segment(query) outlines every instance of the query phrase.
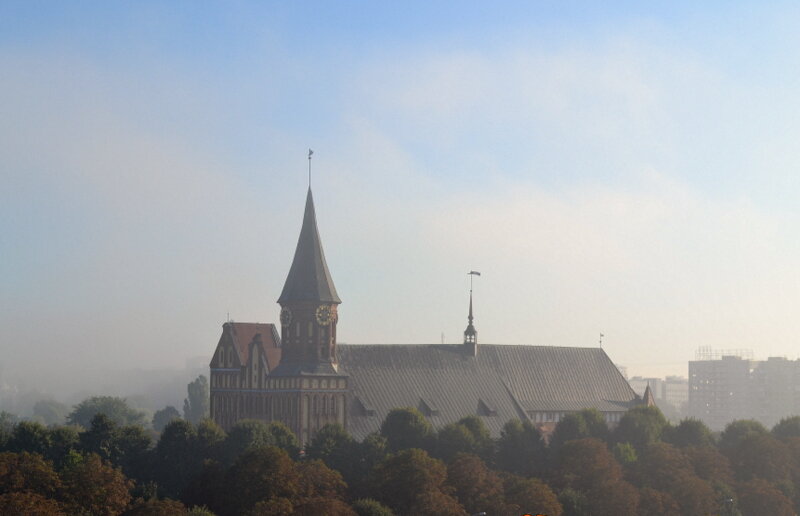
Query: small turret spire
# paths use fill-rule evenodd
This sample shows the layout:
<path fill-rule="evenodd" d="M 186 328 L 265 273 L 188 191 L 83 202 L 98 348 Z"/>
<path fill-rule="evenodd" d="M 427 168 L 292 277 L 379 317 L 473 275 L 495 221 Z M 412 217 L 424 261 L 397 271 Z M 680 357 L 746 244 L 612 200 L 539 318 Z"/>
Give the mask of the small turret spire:
<path fill-rule="evenodd" d="M 477 356 L 477 332 L 473 324 L 474 319 L 473 314 L 473 295 L 472 282 L 474 276 L 480 276 L 480 273 L 476 271 L 471 271 L 467 274 L 470 275 L 470 296 L 468 318 L 468 325 L 464 332 L 464 347 L 466 353 L 472 356 Z"/>

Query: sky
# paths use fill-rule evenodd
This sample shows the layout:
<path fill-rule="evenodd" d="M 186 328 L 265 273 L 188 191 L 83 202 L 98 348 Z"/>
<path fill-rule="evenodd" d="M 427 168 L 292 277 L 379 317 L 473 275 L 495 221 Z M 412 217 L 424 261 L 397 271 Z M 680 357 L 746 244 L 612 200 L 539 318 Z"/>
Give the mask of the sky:
<path fill-rule="evenodd" d="M 685 375 L 698 346 L 752 349 L 756 357 L 798 358 L 800 231 L 800 8 L 790 3 L 597 2 L 59 2 L 0 0 L 0 379 L 23 377 L 51 389 L 100 369 L 178 367 L 213 353 L 224 321 L 278 322 L 279 296 L 299 234 L 307 185 L 307 149 L 314 148 L 312 187 L 327 261 L 340 296 L 340 343 L 460 343 L 466 323 L 470 269 L 483 273 L 473 286 L 479 343 L 597 346 L 600 332 L 608 355 L 635 376 Z"/>

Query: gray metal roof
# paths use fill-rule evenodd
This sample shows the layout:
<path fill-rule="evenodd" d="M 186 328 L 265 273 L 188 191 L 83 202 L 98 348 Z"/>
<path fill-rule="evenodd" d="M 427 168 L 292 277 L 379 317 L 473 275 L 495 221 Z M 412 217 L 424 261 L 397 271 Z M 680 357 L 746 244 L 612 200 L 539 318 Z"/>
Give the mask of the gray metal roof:
<path fill-rule="evenodd" d="M 278 303 L 283 304 L 290 302 L 316 302 L 341 303 L 327 266 L 317 226 L 311 188 L 308 189 L 304 218 L 293 261 Z"/>
<path fill-rule="evenodd" d="M 585 408 L 595 408 L 601 411 L 625 411 L 636 402 L 636 395 L 603 350 L 599 348 L 587 348 L 511 345 L 480 345 L 476 356 L 467 355 L 462 345 L 349 345 L 339 344 L 338 348 L 339 372 L 349 376 L 351 398 L 348 429 L 357 438 L 361 439 L 371 432 L 379 430 L 382 421 L 391 409 L 408 406 L 419 408 L 437 429 L 468 415 L 480 415 L 493 436 L 498 436 L 504 424 L 512 418 L 526 419 L 531 411 L 575 411 Z"/>

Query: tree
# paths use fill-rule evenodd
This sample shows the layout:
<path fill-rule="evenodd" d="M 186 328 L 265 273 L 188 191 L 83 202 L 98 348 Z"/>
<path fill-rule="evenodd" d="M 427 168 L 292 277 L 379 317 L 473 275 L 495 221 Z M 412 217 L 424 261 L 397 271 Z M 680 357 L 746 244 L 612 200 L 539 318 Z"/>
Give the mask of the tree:
<path fill-rule="evenodd" d="M 555 494 L 549 486 L 537 478 L 527 478 L 507 473 L 503 477 L 504 498 L 509 514 L 545 514 L 549 516 L 561 516 L 563 509 L 561 504 Z"/>
<path fill-rule="evenodd" d="M 203 419 L 196 427 L 197 440 L 198 448 L 198 452 L 202 458 L 207 459 L 219 457 L 220 450 L 224 443 L 227 436 L 223 429 L 211 419 Z"/>
<path fill-rule="evenodd" d="M 663 440 L 678 447 L 686 447 L 690 446 L 701 447 L 708 447 L 714 444 L 711 432 L 703 422 L 697 419 L 691 418 L 687 418 L 680 421 L 677 426 L 665 428 Z"/>
<path fill-rule="evenodd" d="M 308 460 L 295 465 L 299 476 L 299 486 L 298 499 L 295 504 L 295 510 L 301 514 L 336 514 L 354 516 L 354 512 L 344 503 L 344 497 L 347 487 L 340 473 L 329 468 L 321 460 Z"/>
<path fill-rule="evenodd" d="M 275 445 L 273 437 L 267 424 L 262 421 L 253 419 L 244 419 L 237 422 L 230 430 L 222 446 L 222 455 L 224 464 L 232 464 L 238 456 L 250 449 Z"/>
<path fill-rule="evenodd" d="M 742 484 L 739 489 L 739 507 L 744 516 L 758 516 L 768 514 L 772 516 L 791 516 L 795 514 L 791 501 L 778 490 L 763 479 L 754 479 Z"/>
<path fill-rule="evenodd" d="M 0 495 L 0 514 L 9 515 L 42 516 L 61 516 L 65 515 L 57 501 L 45 497 L 36 493 L 24 491 L 25 492 L 13 492 Z"/>
<path fill-rule="evenodd" d="M 749 435 L 754 434 L 759 434 L 763 435 L 769 433 L 766 429 L 760 422 L 753 420 L 737 420 L 728 424 L 720 436 L 719 447 L 724 453 L 737 447 L 742 440 Z"/>
<path fill-rule="evenodd" d="M 25 421 L 16 424 L 12 432 L 7 445 L 8 450 L 15 452 L 21 452 L 25 451 L 42 455 L 47 455 L 52 443 L 50 431 L 39 422 Z"/>
<path fill-rule="evenodd" d="M 580 514 L 605 515 L 635 515 L 638 502 L 638 491 L 622 478 L 622 469 L 602 441 L 594 438 L 567 441 L 557 453 L 553 480 L 556 485 L 577 491 L 581 496 L 572 496 L 572 500 L 565 498 L 561 500 L 567 514 L 571 514 L 568 504 L 579 503 Z"/>
<path fill-rule="evenodd" d="M 184 505 L 177 501 L 169 499 L 160 500 L 156 499 L 151 499 L 146 501 L 140 500 L 135 503 L 132 508 L 125 512 L 125 516 L 188 516 L 189 513 Z"/>
<path fill-rule="evenodd" d="M 194 426 L 187 421 L 179 419 L 171 421 L 162 432 L 156 448 L 156 477 L 164 495 L 173 498 L 178 498 L 189 482 L 192 476 L 200 469 L 203 459 L 197 452 L 197 436 Z"/>
<path fill-rule="evenodd" d="M 640 497 L 638 511 L 642 516 L 670 516 L 680 514 L 680 508 L 674 498 L 668 493 L 647 487 L 640 489 Z"/>
<path fill-rule="evenodd" d="M 789 447 L 783 442 L 776 439 L 768 433 L 749 433 L 740 439 L 736 446 L 727 450 L 727 454 L 736 475 L 740 480 L 749 480 L 755 478 L 760 478 L 774 482 L 790 482 L 792 469 L 791 453 Z"/>
<path fill-rule="evenodd" d="M 65 404 L 52 400 L 40 400 L 33 405 L 33 413 L 34 417 L 39 418 L 46 425 L 60 425 L 64 423 L 67 415 L 69 413 L 69 409 Z"/>
<path fill-rule="evenodd" d="M 786 439 L 792 437 L 800 437 L 800 416 L 794 416 L 782 419 L 772 428 L 772 435 L 779 439 Z"/>
<path fill-rule="evenodd" d="M 457 455 L 462 453 L 471 454 L 478 454 L 480 451 L 480 445 L 471 431 L 464 425 L 455 423 L 451 423 L 443 427 L 438 433 L 436 441 L 435 455 L 449 463 Z"/>
<path fill-rule="evenodd" d="M 500 512 L 504 504 L 503 483 L 498 474 L 490 470 L 478 456 L 467 454 L 460 454 L 447 466 L 447 477 L 446 484 L 453 489 L 453 493 L 458 501 L 470 515 L 481 512 Z"/>
<path fill-rule="evenodd" d="M 582 491 L 587 491 L 592 488 L 610 482 L 616 482 L 622 480 L 622 471 L 620 466 L 614 459 L 603 442 L 592 438 L 569 441 L 562 446 L 556 457 L 556 466 L 553 473 L 555 483 L 563 488 L 570 487 Z"/>
<path fill-rule="evenodd" d="M 183 490 L 181 500 L 188 506 L 205 506 L 214 511 L 222 513 L 225 509 L 226 499 L 225 485 L 226 471 L 223 465 L 218 461 L 206 459 L 195 475 L 193 475 L 187 487 Z"/>
<path fill-rule="evenodd" d="M 105 414 L 115 425 L 128 425 L 133 424 L 144 425 L 145 421 L 145 414 L 130 407 L 124 398 L 105 396 L 96 396 L 84 400 L 74 407 L 72 411 L 67 418 L 68 423 L 79 425 L 85 428 L 89 428 L 92 418 L 97 414 Z"/>
<path fill-rule="evenodd" d="M 389 451 L 396 451 L 413 448 L 430 449 L 434 434 L 432 427 L 419 410 L 409 407 L 392 409 L 382 423 L 380 432 L 387 440 Z"/>
<path fill-rule="evenodd" d="M 707 481 L 719 481 L 729 485 L 733 483 L 733 474 L 729 460 L 714 447 L 689 447 L 682 450 L 684 454 L 689 460 L 697 476 Z"/>
<path fill-rule="evenodd" d="M 647 406 L 639 406 L 631 409 L 622 417 L 614 432 L 614 440 L 617 442 L 629 442 L 638 449 L 650 443 L 660 439 L 663 431 L 668 424 L 663 415 L 657 407 Z"/>
<path fill-rule="evenodd" d="M 98 454 L 89 454 L 81 459 L 67 465 L 62 474 L 64 485 L 63 495 L 65 506 L 70 514 L 90 514 L 100 516 L 111 516 L 121 514 L 131 499 L 130 490 L 133 486 L 133 482 L 127 479 L 120 470 L 103 461 Z"/>
<path fill-rule="evenodd" d="M 290 457 L 295 458 L 298 456 L 300 449 L 300 445 L 298 439 L 288 426 L 281 422 L 277 421 L 273 421 L 267 425 L 267 429 L 272 441 L 272 445 L 282 449 L 288 453 Z"/>
<path fill-rule="evenodd" d="M 26 452 L 18 453 L 5 452 L 0 454 L 0 494 L 16 492 L 28 492 L 35 493 L 47 498 L 53 498 L 61 486 L 61 482 L 51 463 L 45 460 L 39 455 Z"/>
<path fill-rule="evenodd" d="M 357 499 L 351 506 L 358 516 L 394 516 L 394 513 L 390 509 L 374 499 L 367 498 L 365 499 Z"/>
<path fill-rule="evenodd" d="M 184 418 L 193 423 L 197 423 L 201 420 L 208 417 L 209 413 L 210 399 L 210 392 L 207 378 L 203 375 L 201 375 L 187 385 L 188 396 L 184 401 Z"/>
<path fill-rule="evenodd" d="M 545 453 L 545 449 L 541 434 L 531 422 L 527 420 L 523 422 L 515 419 L 506 423 L 503 428 L 497 444 L 496 462 L 499 469 L 512 473 L 524 476 L 533 476 L 542 470 Z"/>
<path fill-rule="evenodd" d="M 433 504 L 438 504 L 444 511 L 451 511 L 457 503 L 446 491 L 445 483 L 447 472 L 445 465 L 439 460 L 431 458 L 425 451 L 418 449 L 406 449 L 388 457 L 376 467 L 372 476 L 373 493 L 374 497 L 400 515 L 415 514 L 429 514 Z"/>
<path fill-rule="evenodd" d="M 229 470 L 226 476 L 226 484 L 228 497 L 223 514 L 244 514 L 252 509 L 260 502 L 284 499 L 289 502 L 289 508 L 293 507 L 298 498 L 300 491 L 300 477 L 292 461 L 286 452 L 276 447 L 260 447 L 247 450 L 239 456 Z"/>
<path fill-rule="evenodd" d="M 329 467 L 339 471 L 347 483 L 355 478 L 359 468 L 358 462 L 354 460 L 357 455 L 358 444 L 346 431 L 340 424 L 327 424 L 317 432 L 312 440 L 306 447 L 306 458 L 321 460 Z"/>
<path fill-rule="evenodd" d="M 175 407 L 171 406 L 167 406 L 162 409 L 155 412 L 152 419 L 152 425 L 154 430 L 160 433 L 168 423 L 175 419 L 180 419 L 181 415 Z"/>
<path fill-rule="evenodd" d="M 50 446 L 45 457 L 49 460 L 53 461 L 56 467 L 60 469 L 63 465 L 65 459 L 70 452 L 79 448 L 79 438 L 78 427 L 70 426 L 58 426 L 50 430 Z"/>
<path fill-rule="evenodd" d="M 558 423 L 554 432 L 550 440 L 550 447 L 557 448 L 567 441 L 591 437 L 606 441 L 609 435 L 608 426 L 602 414 L 595 409 L 584 409 L 576 413 L 568 414 Z"/>

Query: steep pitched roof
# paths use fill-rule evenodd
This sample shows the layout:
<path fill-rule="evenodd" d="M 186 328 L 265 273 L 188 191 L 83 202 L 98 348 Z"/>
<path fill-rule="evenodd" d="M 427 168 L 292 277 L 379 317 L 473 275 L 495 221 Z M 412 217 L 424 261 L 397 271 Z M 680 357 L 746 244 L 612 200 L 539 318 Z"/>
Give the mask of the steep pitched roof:
<path fill-rule="evenodd" d="M 267 361 L 268 370 L 271 371 L 279 365 L 281 353 L 279 334 L 274 324 L 260 323 L 250 323 L 228 322 L 223 325 L 223 331 L 220 341 L 221 344 L 225 338 L 230 339 L 242 365 L 248 364 L 250 357 L 250 344 L 259 334 L 262 349 Z"/>
<path fill-rule="evenodd" d="M 338 345 L 339 372 L 349 376 L 352 403 L 348 421 L 348 430 L 359 439 L 379 429 L 381 423 L 391 409 L 408 406 L 416 407 L 428 412 L 428 420 L 437 428 L 471 414 L 480 416 L 492 434 L 498 437 L 504 423 L 513 418 L 527 419 L 533 411 L 575 411 L 585 408 L 595 408 L 601 411 L 624 411 L 636 403 L 636 395 L 602 349 L 538 346 L 484 345 L 477 356 L 465 355 L 461 345 Z"/>
<path fill-rule="evenodd" d="M 646 387 L 645 391 L 642 397 L 642 404 L 646 406 L 656 406 L 656 402 L 649 383 L 648 383 Z"/>
<path fill-rule="evenodd" d="M 279 298 L 278 303 L 305 301 L 318 302 L 341 303 L 327 266 L 317 226 L 311 189 L 309 187 L 306 203 L 303 222 L 294 257 L 285 285 Z"/>

